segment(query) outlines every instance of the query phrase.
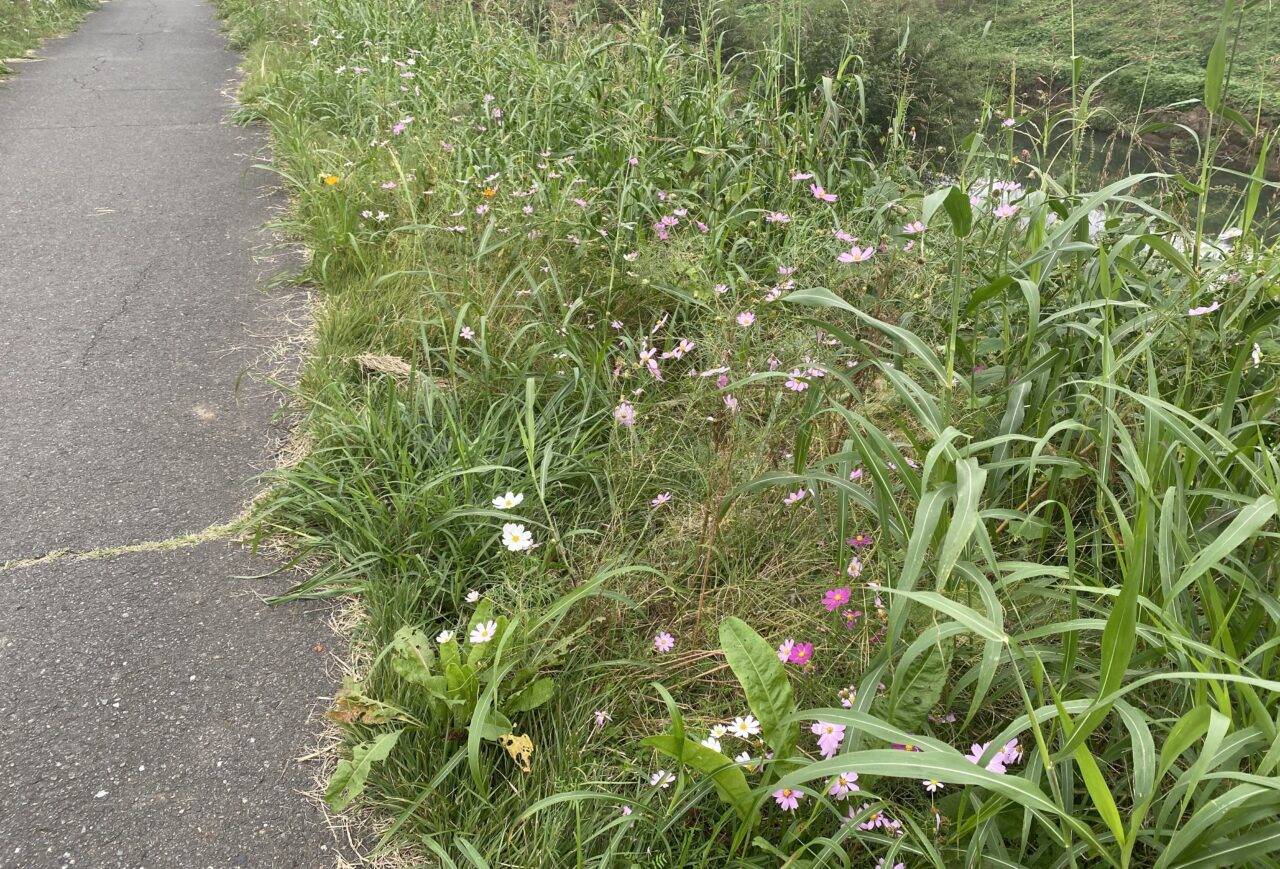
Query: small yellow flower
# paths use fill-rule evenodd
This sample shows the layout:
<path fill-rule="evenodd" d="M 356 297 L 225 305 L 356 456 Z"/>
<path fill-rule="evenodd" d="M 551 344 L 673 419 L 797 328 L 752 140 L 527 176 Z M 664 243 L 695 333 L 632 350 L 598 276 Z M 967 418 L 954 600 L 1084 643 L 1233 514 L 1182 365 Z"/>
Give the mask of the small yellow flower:
<path fill-rule="evenodd" d="M 482 192 L 482 196 L 487 197 L 491 197 L 496 196 L 497 192 L 496 188 L 492 187 L 486 187 Z"/>
<path fill-rule="evenodd" d="M 321 176 L 321 179 L 326 186 L 334 186 L 338 184 L 340 180 L 339 176 L 326 174 Z"/>

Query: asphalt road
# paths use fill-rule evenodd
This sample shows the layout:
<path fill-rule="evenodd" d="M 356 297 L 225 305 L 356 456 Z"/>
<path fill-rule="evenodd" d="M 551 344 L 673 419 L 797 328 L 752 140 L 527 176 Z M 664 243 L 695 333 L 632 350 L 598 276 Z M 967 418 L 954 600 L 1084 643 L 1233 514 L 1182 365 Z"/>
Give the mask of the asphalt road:
<path fill-rule="evenodd" d="M 236 390 L 238 379 L 286 329 L 280 320 L 297 302 L 260 292 L 261 278 L 277 265 L 262 260 L 272 178 L 251 165 L 265 144 L 261 132 L 227 125 L 238 57 L 226 49 L 211 7 L 200 0 L 113 0 L 93 13 L 76 34 L 45 44 L 43 58 L 0 85 L 0 487 L 0 562 L 163 539 L 230 520 L 253 492 L 248 480 L 265 465 L 273 402 L 261 387 Z M 321 814 L 298 793 L 309 787 L 313 770 L 294 759 L 306 752 L 318 728 L 312 719 L 334 687 L 326 665 L 331 638 L 319 607 L 266 608 L 254 593 L 280 587 L 280 582 L 239 579 L 272 567 L 221 541 L 162 553 L 136 553 L 89 561 L 65 558 L 0 571 L 0 867 L 332 867 L 335 846 Z"/>

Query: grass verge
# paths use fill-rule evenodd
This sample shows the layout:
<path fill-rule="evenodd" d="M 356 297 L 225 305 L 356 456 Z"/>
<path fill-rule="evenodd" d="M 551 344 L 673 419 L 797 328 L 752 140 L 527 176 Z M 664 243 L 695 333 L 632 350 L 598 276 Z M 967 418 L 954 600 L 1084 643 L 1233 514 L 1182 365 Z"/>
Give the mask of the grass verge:
<path fill-rule="evenodd" d="M 358 594 L 366 617 L 354 636 L 362 666 L 331 710 L 350 744 L 326 794 L 334 811 L 373 806 L 389 820 L 380 847 L 408 847 L 443 866 L 1194 865 L 1270 865 L 1280 793 L 1276 443 L 1277 263 L 1256 209 L 1262 175 L 1228 208 L 1232 232 L 1207 234 L 1204 205 L 1217 173 L 1207 145 L 1196 190 L 1145 174 L 1090 192 L 1077 183 L 1071 151 L 988 108 L 966 151 L 938 164 L 903 138 L 874 153 L 866 147 L 855 58 L 807 82 L 785 16 L 774 40 L 727 71 L 719 42 L 672 39 L 652 6 L 622 11 L 627 26 L 606 25 L 591 8 L 336 0 L 273 4 L 225 0 L 231 33 L 250 51 L 242 117 L 271 125 L 275 167 L 294 199 L 283 225 L 311 250 L 306 276 L 324 288 L 313 353 L 297 391 L 310 453 L 283 471 L 255 518 L 259 536 L 284 539 L 317 571 L 286 597 Z M 1210 74 L 1203 102 L 1224 125 L 1230 90 Z M 1075 104 L 1046 117 L 1071 129 L 1083 114 Z"/>
<path fill-rule="evenodd" d="M 0 0 L 0 75 L 12 72 L 12 68 L 3 63 L 5 59 L 19 58 L 35 47 L 42 39 L 74 29 L 97 4 L 96 0 Z"/>

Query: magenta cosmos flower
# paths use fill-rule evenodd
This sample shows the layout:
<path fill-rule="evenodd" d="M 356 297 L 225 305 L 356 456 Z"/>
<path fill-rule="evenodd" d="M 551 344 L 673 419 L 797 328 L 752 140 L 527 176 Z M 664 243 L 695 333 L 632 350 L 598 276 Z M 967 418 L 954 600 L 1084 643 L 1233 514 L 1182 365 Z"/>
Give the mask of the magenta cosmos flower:
<path fill-rule="evenodd" d="M 806 665 L 810 663 L 813 653 L 813 647 L 811 643 L 795 643 L 790 649 L 787 660 L 788 663 L 799 665 Z"/>
<path fill-rule="evenodd" d="M 803 795 L 802 792 L 788 788 L 783 788 L 773 793 L 773 797 L 778 805 L 784 812 L 788 811 L 792 811 L 798 808 L 799 800 Z"/>
<path fill-rule="evenodd" d="M 873 541 L 870 535 L 863 534 L 859 533 L 850 538 L 846 541 L 851 547 L 858 548 L 863 548 L 872 545 Z"/>
<path fill-rule="evenodd" d="M 826 591 L 823 603 L 828 612 L 834 612 L 840 607 L 849 601 L 852 591 L 848 588 L 837 588 Z"/>

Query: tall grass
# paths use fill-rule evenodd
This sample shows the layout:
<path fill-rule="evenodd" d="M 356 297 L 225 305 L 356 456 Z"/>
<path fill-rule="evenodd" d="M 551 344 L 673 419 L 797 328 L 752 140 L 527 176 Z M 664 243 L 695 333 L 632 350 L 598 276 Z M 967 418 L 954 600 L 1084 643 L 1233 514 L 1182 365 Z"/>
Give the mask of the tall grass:
<path fill-rule="evenodd" d="M 96 4 L 93 0 L 0 0 L 0 76 L 12 71 L 2 62 L 6 59 L 17 58 L 33 47 L 43 38 L 70 30 L 75 27 Z"/>
<path fill-rule="evenodd" d="M 285 471 L 257 517 L 260 535 L 285 538 L 314 572 L 291 596 L 357 594 L 367 617 L 355 636 L 365 666 L 334 707 L 351 740 L 331 802 L 377 807 L 391 821 L 380 847 L 409 847 L 444 866 L 834 866 L 869 865 L 1148 866 L 1270 865 L 1278 847 L 1277 604 L 1276 257 L 1252 212 L 1225 238 L 1213 237 L 1171 179 L 1147 173 L 1084 193 L 1036 119 L 988 120 L 944 165 L 913 148 L 903 113 L 880 153 L 863 124 L 867 93 L 857 57 L 844 56 L 826 77 L 808 78 L 792 10 L 782 12 L 773 40 L 728 54 L 708 15 L 682 39 L 653 7 L 610 8 L 607 24 L 591 8 L 317 0 L 286 6 L 227 0 L 230 27 L 252 49 L 243 115 L 272 125 L 275 167 L 294 197 L 283 225 L 310 248 L 306 275 L 324 288 L 312 358 L 296 393 L 311 451 Z M 751 711 L 762 732 L 704 743 L 712 728 Z M 812 722 L 846 728 L 831 758 L 819 759 Z M 815 647 L 786 665 L 773 648 L 787 640 Z M 535 546 L 507 548 L 505 524 L 520 524 Z M 840 793 L 837 774 L 857 772 L 857 793 Z M 509 490 L 525 497 L 510 509 L 492 501 Z"/>

